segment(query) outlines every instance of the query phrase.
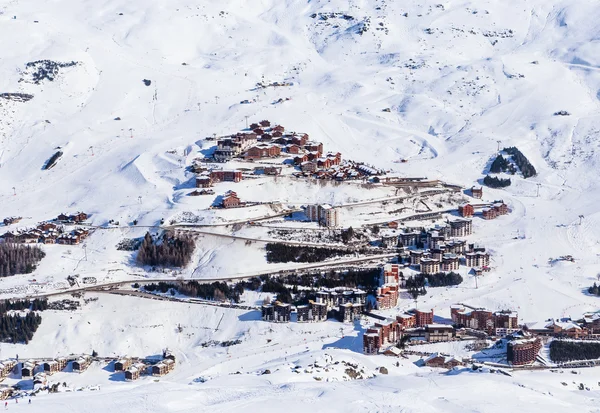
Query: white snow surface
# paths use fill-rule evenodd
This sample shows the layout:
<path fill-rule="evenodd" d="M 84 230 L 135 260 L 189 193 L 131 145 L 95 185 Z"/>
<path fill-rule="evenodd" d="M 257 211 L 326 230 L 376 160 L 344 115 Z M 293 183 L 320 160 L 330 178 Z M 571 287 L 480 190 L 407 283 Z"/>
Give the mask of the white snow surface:
<path fill-rule="evenodd" d="M 474 220 L 474 234 L 467 239 L 491 250 L 493 271 L 475 283 L 471 276 L 459 287 L 432 289 L 418 304 L 448 318 L 450 305 L 459 302 L 495 309 L 514 308 L 523 322 L 570 316 L 597 309 L 599 300 L 584 293 L 597 278 L 600 251 L 599 168 L 600 8 L 595 0 L 448 1 L 330 0 L 193 1 L 55 0 L 50 2 L 16 0 L 0 3 L 0 93 L 25 93 L 35 95 L 28 103 L 0 99 L 0 217 L 22 215 L 21 229 L 65 212 L 88 211 L 95 226 L 112 219 L 128 227 L 95 231 L 83 246 L 44 246 L 47 255 L 35 273 L 0 280 L 0 295 L 4 298 L 57 289 L 68 274 L 96 277 L 101 283 L 141 277 L 166 277 L 131 266 L 132 254 L 114 249 L 121 238 L 142 236 L 149 227 L 191 212 L 203 223 L 245 220 L 277 213 L 266 205 L 230 211 L 207 210 L 215 196 L 188 197 L 194 176 L 183 167 L 211 150 L 206 136 L 230 134 L 244 128 L 246 115 L 251 122 L 268 119 L 324 143 L 325 149 L 406 176 L 428 176 L 469 187 L 481 181 L 500 142 L 501 147 L 517 146 L 538 169 L 536 178 L 511 177 L 513 184 L 505 190 L 484 189 L 485 200 L 504 199 L 512 213 L 492 221 Z M 75 386 L 101 384 L 101 390 L 40 396 L 30 405 L 10 406 L 10 410 L 104 412 L 258 411 L 313 411 L 498 412 L 509 409 L 532 412 L 592 411 L 600 394 L 598 369 L 584 370 L 578 375 L 520 371 L 513 376 L 462 371 L 452 375 L 415 367 L 410 360 L 362 356 L 360 334 L 366 324 L 346 326 L 337 323 L 272 325 L 258 321 L 255 312 L 103 295 L 74 313 L 48 312 L 29 346 L 0 344 L 1 357 L 42 357 L 96 351 L 104 355 L 151 355 L 171 346 L 178 358 L 176 371 L 156 382 L 147 378 L 131 384 L 111 379 L 111 373 L 96 364 L 85 374 L 61 373 L 55 378 Z M 310 185 L 281 177 L 215 184 L 216 196 L 231 188 L 247 201 L 278 201 L 285 205 L 322 202 L 338 205 L 393 195 L 392 191 L 355 185 Z M 203 234 L 192 266 L 172 276 L 206 278 L 255 273 L 283 267 L 265 263 L 263 245 Z M 292 367 L 330 358 L 362 365 L 369 379 L 345 382 L 338 363 L 330 372 L 294 373 Z M 25 63 L 45 59 L 79 64 L 60 69 L 55 80 L 32 84 Z M 365 222 L 374 208 L 357 207 L 340 212 L 348 224 Z M 205 341 L 240 339 L 242 344 L 228 348 L 200 346 Z M 59 146 L 64 154 L 54 169 L 41 168 Z M 291 82 L 292 86 L 254 90 L 260 82 Z M 548 259 L 572 254 L 576 262 L 549 263 Z M 405 298 L 389 315 L 414 304 Z M 331 13 L 348 14 L 352 19 L 319 17 Z M 573 381 L 586 383 L 592 390 L 578 391 Z M 387 377 L 375 371 L 380 365 L 389 368 Z M 248 296 L 253 305 L 263 297 Z"/>

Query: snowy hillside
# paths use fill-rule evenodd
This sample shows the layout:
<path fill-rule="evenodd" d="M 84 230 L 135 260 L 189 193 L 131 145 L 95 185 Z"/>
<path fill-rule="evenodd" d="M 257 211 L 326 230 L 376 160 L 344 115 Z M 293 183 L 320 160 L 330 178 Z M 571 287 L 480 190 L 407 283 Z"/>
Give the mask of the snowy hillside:
<path fill-rule="evenodd" d="M 512 213 L 494 221 L 474 220 L 474 233 L 467 241 L 485 245 L 492 254 L 493 272 L 476 285 L 472 276 L 457 288 L 435 288 L 418 303 L 448 319 L 450 305 L 459 301 L 494 309 L 514 308 L 525 322 L 573 316 L 598 309 L 598 298 L 585 293 L 600 271 L 600 185 L 596 177 L 600 162 L 600 7 L 594 0 L 456 1 L 325 0 L 195 1 L 54 0 L 50 2 L 12 1 L 0 3 L 0 217 L 23 216 L 19 225 L 0 226 L 0 234 L 31 226 L 66 212 L 87 211 L 90 225 L 100 226 L 83 246 L 43 245 L 47 256 L 34 273 L 0 279 L 0 297 L 7 298 L 51 292 L 62 288 L 67 275 L 91 276 L 105 283 L 148 277 L 227 278 L 300 267 L 265 262 L 263 244 L 270 236 L 257 229 L 232 225 L 283 214 L 309 203 L 329 203 L 346 208 L 340 213 L 345 227 L 386 221 L 393 206 L 351 205 L 397 195 L 391 188 L 278 179 L 250 179 L 238 184 L 216 183 L 213 189 L 218 196 L 231 189 L 257 206 L 233 210 L 210 209 L 216 196 L 187 196 L 195 187 L 195 174 L 188 169 L 195 159 L 206 157 L 215 149 L 208 137 L 232 134 L 263 118 L 307 134 L 331 151 L 397 175 L 438 179 L 468 188 L 482 182 L 499 147 L 518 146 L 539 172 L 535 177 L 510 176 L 512 185 L 504 189 L 485 188 L 485 201 L 504 200 Z M 157 352 L 170 345 L 181 360 L 175 373 L 155 384 L 150 378 L 131 384 L 108 382 L 109 374 L 98 365 L 90 376 L 73 379 L 74 385 L 107 383 L 101 392 L 52 395 L 28 410 L 55 411 L 72 405 L 81 411 L 195 411 L 199 406 L 216 411 L 271 410 L 284 399 L 289 410 L 340 411 L 499 411 L 506 407 L 529 411 L 563 411 L 574 408 L 588 409 L 600 391 L 577 392 L 545 372 L 522 372 L 514 377 L 470 372 L 442 376 L 430 369 L 419 370 L 409 361 L 362 356 L 361 325 L 270 326 L 244 311 L 99 294 L 99 299 L 71 314 L 58 311 L 47 317 L 29 346 L 0 344 L 1 357 L 45 357 L 48 347 L 69 355 L 96 350 L 105 356 Z M 184 217 L 212 228 L 212 234 L 200 234 L 192 265 L 178 272 L 148 273 L 132 264 L 132 253 L 115 249 L 120 240 L 142 236 L 162 224 L 180 223 Z M 294 372 L 291 363 L 305 365 L 329 358 L 361 365 L 374 379 L 345 382 L 338 363 L 327 378 Z M 227 349 L 202 347 L 203 342 L 239 339 L 244 343 Z M 576 262 L 553 262 L 549 259 L 572 254 Z M 586 381 L 598 383 L 597 371 L 584 372 Z M 54 166 L 44 169 L 57 151 L 62 153 Z M 414 306 L 412 300 L 402 299 L 400 309 Z M 420 212 L 419 205 L 406 203 L 409 212 Z M 386 365 L 391 374 L 379 375 L 377 368 Z M 446 197 L 440 196 L 429 203 L 442 205 Z M 185 338 L 174 329 L 184 323 Z M 265 368 L 277 373 L 261 377 Z M 193 380 L 206 375 L 206 384 Z"/>

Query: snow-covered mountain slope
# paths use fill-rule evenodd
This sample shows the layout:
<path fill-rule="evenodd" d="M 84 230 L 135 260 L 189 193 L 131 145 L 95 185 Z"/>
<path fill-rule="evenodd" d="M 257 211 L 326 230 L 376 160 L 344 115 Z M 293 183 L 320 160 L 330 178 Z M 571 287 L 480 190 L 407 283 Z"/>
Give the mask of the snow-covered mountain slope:
<path fill-rule="evenodd" d="M 341 151 L 344 158 L 364 162 L 408 176 L 428 176 L 470 187 L 482 179 L 498 147 L 517 146 L 535 166 L 539 175 L 526 180 L 516 176 L 507 190 L 485 189 L 487 200 L 503 199 L 511 206 L 512 214 L 491 222 L 476 221 L 473 239 L 492 250 L 495 270 L 475 289 L 470 278 L 462 287 L 429 294 L 422 303 L 443 314 L 456 300 L 496 308 L 513 307 L 525 321 L 580 314 L 598 307 L 597 298 L 582 294 L 598 273 L 600 186 L 596 177 L 600 160 L 600 42 L 600 8 L 594 0 L 451 1 L 329 0 L 193 1 L 55 0 L 44 2 L 13 0 L 0 5 L 0 95 L 0 106 L 0 216 L 23 215 L 22 225 L 31 225 L 64 212 L 87 211 L 96 226 L 111 220 L 150 226 L 190 212 L 209 223 L 232 217 L 206 209 L 214 199 L 186 196 L 193 186 L 193 175 L 184 169 L 194 158 L 211 151 L 205 137 L 237 132 L 249 122 L 268 119 L 323 142 L 326 150 Z M 288 377 L 271 381 L 260 377 L 247 380 L 223 374 L 205 390 L 187 384 L 212 366 L 208 363 L 189 368 L 170 382 L 140 384 L 116 390 L 114 400 L 101 395 L 59 395 L 45 411 L 67 406 L 75 400 L 82 411 L 115 411 L 125 405 L 132 411 L 192 411 L 197 404 L 225 410 L 262 407 L 284 399 L 317 406 L 317 410 L 386 411 L 399 407 L 407 411 L 492 411 L 512 398 L 518 410 L 563 411 L 569 406 L 587 407 L 590 398 L 548 385 L 548 378 L 532 374 L 514 380 L 466 373 L 452 378 L 428 373 L 403 379 L 400 373 L 366 382 L 286 384 Z M 142 235 L 146 228 L 133 227 L 95 233 L 89 240 L 85 259 L 81 247 L 44 246 L 48 254 L 34 275 L 40 281 L 58 282 L 71 273 L 94 276 L 108 282 L 128 274 L 130 255 L 114 249 L 122 238 Z M 246 199 L 287 203 L 328 202 L 337 204 L 387 195 L 382 191 L 255 180 L 235 188 Z M 203 278 L 267 269 L 258 247 L 206 236 L 187 275 Z M 96 344 L 104 336 L 94 329 L 70 327 L 53 334 L 62 322 L 45 323 L 28 350 L 33 357 L 48 343 L 73 349 Z M 171 341 L 173 331 L 148 329 L 127 341 L 105 339 L 105 352 L 145 351 Z M 184 317 L 185 310 L 166 310 L 160 304 L 147 319 L 157 324 Z M 14 293 L 33 277 L 26 275 L 0 281 L 3 298 Z M 204 357 L 195 338 L 177 347 L 195 363 Z M 548 258 L 571 254 L 577 262 L 549 265 Z M 135 323 L 117 312 L 107 331 L 117 331 L 118 323 Z M 42 169 L 58 149 L 64 153 L 54 168 Z M 231 336 L 245 329 L 243 322 L 231 317 Z M 247 356 L 243 361 L 262 368 L 270 361 Z M 290 86 L 256 88 L 257 83 L 288 82 Z M 272 212 L 262 206 L 246 213 L 258 216 Z M 420 405 L 408 403 L 422 393 L 429 395 Z M 374 369 L 380 363 L 351 354 Z M 210 319 L 204 307 L 194 308 L 204 321 Z M 311 355 L 330 342 L 316 340 Z M 224 183 L 215 185 L 217 194 L 232 188 Z M 247 351 L 263 352 L 254 342 Z M 153 317 L 163 309 L 168 317 Z"/>

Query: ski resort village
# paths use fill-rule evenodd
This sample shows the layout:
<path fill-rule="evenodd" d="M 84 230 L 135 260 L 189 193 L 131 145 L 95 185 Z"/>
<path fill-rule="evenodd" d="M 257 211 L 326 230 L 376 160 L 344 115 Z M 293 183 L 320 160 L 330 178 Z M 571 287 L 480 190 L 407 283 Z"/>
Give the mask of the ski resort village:
<path fill-rule="evenodd" d="M 600 393 L 600 185 L 596 177 L 600 163 L 598 5 L 594 1 L 548 0 L 456 2 L 366 0 L 226 2 L 176 0 L 169 2 L 57 0 L 50 5 L 15 0 L 0 5 L 0 136 L 0 398 L 5 409 L 38 412 L 141 413 L 270 411 L 313 411 L 455 413 L 467 411 L 596 412 Z"/>

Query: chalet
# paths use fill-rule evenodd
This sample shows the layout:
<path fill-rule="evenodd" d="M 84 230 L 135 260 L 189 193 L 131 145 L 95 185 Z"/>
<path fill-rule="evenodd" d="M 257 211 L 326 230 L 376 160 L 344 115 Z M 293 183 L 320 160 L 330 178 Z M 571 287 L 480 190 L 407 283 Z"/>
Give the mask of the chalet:
<path fill-rule="evenodd" d="M 38 243 L 39 241 L 39 235 L 37 235 L 33 233 L 24 233 L 18 235 L 15 240 L 18 242 L 29 244 L 34 243 Z"/>
<path fill-rule="evenodd" d="M 317 168 L 324 169 L 329 169 L 331 166 L 331 160 L 327 158 L 318 158 L 317 161 Z"/>
<path fill-rule="evenodd" d="M 277 145 L 273 144 L 266 144 L 262 143 L 264 144 L 259 144 L 252 147 L 248 149 L 245 155 L 245 159 L 255 159 L 268 158 L 280 156 L 281 152 L 281 148 Z"/>
<path fill-rule="evenodd" d="M 7 242 L 18 242 L 17 239 L 17 235 L 9 231 L 1 235 L 0 234 L 0 238 L 1 238 Z"/>
<path fill-rule="evenodd" d="M 12 394 L 13 393 L 13 389 L 11 386 L 5 385 L 0 385 L 0 400 L 5 400 L 9 398 Z"/>
<path fill-rule="evenodd" d="M 273 127 L 270 129 L 274 132 L 284 133 L 285 129 L 282 125 L 277 125 Z"/>
<path fill-rule="evenodd" d="M 270 166 L 262 168 L 265 175 L 276 176 L 281 174 L 282 168 L 280 167 Z"/>
<path fill-rule="evenodd" d="M 88 215 L 87 214 L 82 212 L 78 212 L 77 214 L 71 216 L 70 219 L 71 220 L 74 222 L 79 223 L 84 221 L 88 219 Z"/>
<path fill-rule="evenodd" d="M 213 182 L 239 182 L 243 179 L 241 171 L 233 170 L 214 170 L 210 172 L 210 177 Z"/>
<path fill-rule="evenodd" d="M 477 187 L 473 186 L 471 189 L 471 193 L 472 197 L 479 199 L 481 199 L 483 195 L 483 191 L 482 187 Z"/>
<path fill-rule="evenodd" d="M 443 355 L 439 353 L 434 353 L 429 356 L 423 360 L 423 364 L 428 367 L 438 368 L 442 368 L 451 369 L 457 366 L 462 365 L 462 362 L 455 358 L 455 357 Z"/>
<path fill-rule="evenodd" d="M 271 125 L 270 121 L 266 120 L 263 120 L 259 122 L 260 126 L 266 128 L 271 126 Z"/>
<path fill-rule="evenodd" d="M 21 372 L 22 378 L 29 377 L 33 377 L 35 368 L 36 366 L 35 362 L 32 360 L 28 360 L 22 364 Z"/>
<path fill-rule="evenodd" d="M 43 222 L 43 223 L 38 224 L 36 228 L 41 231 L 48 231 L 55 230 L 59 227 L 55 224 L 50 222 Z"/>
<path fill-rule="evenodd" d="M 492 206 L 492 208 L 496 213 L 499 217 L 501 215 L 505 215 L 509 213 L 508 207 L 504 202 L 500 201 L 496 201 Z"/>
<path fill-rule="evenodd" d="M 309 160 L 307 154 L 303 154 L 300 156 L 295 156 L 293 160 L 295 165 L 299 165 Z"/>
<path fill-rule="evenodd" d="M 251 131 L 258 136 L 260 136 L 264 134 L 265 132 L 262 128 L 258 127 L 260 128 L 256 128 Z"/>
<path fill-rule="evenodd" d="M 240 200 L 240 199 L 235 192 L 231 191 L 229 191 L 223 198 L 222 203 L 222 207 L 225 208 L 234 208 L 238 207 L 242 204 Z"/>
<path fill-rule="evenodd" d="M 260 125 L 257 123 L 252 123 L 251 125 L 250 123 L 249 129 L 253 130 L 256 129 L 260 128 Z"/>
<path fill-rule="evenodd" d="M 201 175 L 196 177 L 196 185 L 195 183 L 196 188 L 208 188 L 213 185 L 212 184 L 212 180 L 209 173 L 204 173 Z"/>
<path fill-rule="evenodd" d="M 493 208 L 484 208 L 482 211 L 482 215 L 483 219 L 488 220 L 494 219 L 498 216 L 497 211 Z"/>
<path fill-rule="evenodd" d="M 304 134 L 293 134 L 290 141 L 293 143 L 303 147 L 303 146 L 307 144 L 309 138 L 308 134 L 302 133 Z"/>
<path fill-rule="evenodd" d="M 146 369 L 146 365 L 142 363 L 135 363 L 126 370 L 125 371 L 125 380 L 128 381 L 133 381 L 139 379 L 140 375 L 144 373 Z"/>
<path fill-rule="evenodd" d="M 454 327 L 450 325 L 440 324 L 429 324 L 425 326 L 425 333 L 426 341 L 431 342 L 441 342 L 450 341 L 454 338 L 455 334 Z"/>
<path fill-rule="evenodd" d="M 69 216 L 63 213 L 62 212 L 59 216 L 58 214 L 57 220 L 60 221 L 69 221 Z"/>
<path fill-rule="evenodd" d="M 132 359 L 129 357 L 124 357 L 124 358 L 117 360 L 114 365 L 114 370 L 115 372 L 124 371 L 128 369 L 132 366 Z"/>
<path fill-rule="evenodd" d="M 273 138 L 273 136 L 271 134 L 267 133 L 263 133 L 260 138 L 261 142 L 270 142 Z"/>
<path fill-rule="evenodd" d="M 55 244 L 57 239 L 57 236 L 55 235 L 41 235 L 38 240 L 40 243 L 47 244 Z"/>
<path fill-rule="evenodd" d="M 313 161 L 305 161 L 307 162 L 302 162 L 300 165 L 302 172 L 307 172 L 312 173 L 316 172 L 317 168 L 317 163 Z"/>
<path fill-rule="evenodd" d="M 465 205 L 460 205 L 458 208 L 458 213 L 463 217 L 472 217 L 474 214 L 474 209 L 472 205 L 470 204 L 463 204 Z"/>
<path fill-rule="evenodd" d="M 60 358 L 58 359 L 46 362 L 42 364 L 44 372 L 47 374 L 51 375 L 53 374 L 61 371 L 66 367 L 67 363 L 67 359 L 65 358 Z"/>
<path fill-rule="evenodd" d="M 304 145 L 304 149 L 310 152 L 313 152 L 317 154 L 317 158 L 320 157 L 323 152 L 323 144 L 320 142 L 308 142 Z"/>
<path fill-rule="evenodd" d="M 171 359 L 164 359 L 164 360 L 160 362 L 155 365 L 151 366 L 151 374 L 154 376 L 162 376 L 167 374 L 173 370 L 175 366 L 175 361 Z"/>
<path fill-rule="evenodd" d="M 301 150 L 301 148 L 299 145 L 293 144 L 289 144 L 285 146 L 286 152 L 292 154 L 300 154 Z"/>
<path fill-rule="evenodd" d="M 86 370 L 91 364 L 92 360 L 90 356 L 83 356 L 81 357 L 80 357 L 76 360 L 72 362 L 72 368 L 73 372 L 80 373 Z"/>
<path fill-rule="evenodd" d="M 273 138 L 279 138 L 283 136 L 283 133 L 278 131 L 273 131 L 271 134 Z"/>
<path fill-rule="evenodd" d="M 11 372 L 17 363 L 13 360 L 3 360 L 0 364 L 0 379 L 2 379 L 8 376 Z"/>
<path fill-rule="evenodd" d="M 326 157 L 331 161 L 331 165 L 340 165 L 341 163 L 341 153 L 337 152 L 336 154 L 329 152 Z"/>
<path fill-rule="evenodd" d="M 38 372 L 38 373 L 34 375 L 33 380 L 34 388 L 35 390 L 37 384 L 39 386 L 43 386 L 47 385 L 47 374 L 44 372 Z"/>

